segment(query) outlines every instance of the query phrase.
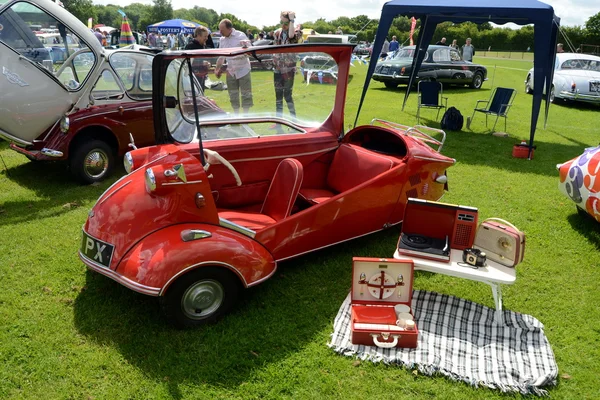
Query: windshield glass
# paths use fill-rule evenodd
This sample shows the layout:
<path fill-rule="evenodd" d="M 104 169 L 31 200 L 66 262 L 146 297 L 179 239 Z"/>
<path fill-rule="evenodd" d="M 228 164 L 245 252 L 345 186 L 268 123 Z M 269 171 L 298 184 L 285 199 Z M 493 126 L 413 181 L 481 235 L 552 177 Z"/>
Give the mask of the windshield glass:
<path fill-rule="evenodd" d="M 24 2 L 17 2 L 0 14 L 0 41 L 14 50 L 39 67 L 45 69 L 59 80 L 68 90 L 78 90 L 81 84 L 87 77 L 95 62 L 95 58 L 91 52 L 85 57 L 72 57 L 87 50 L 89 46 L 78 37 L 66 26 L 49 14 L 32 4 Z M 71 61 L 69 68 L 65 67 L 66 62 L 70 57 L 77 58 L 78 68 L 74 67 Z M 47 33 L 51 30 L 55 33 Z"/>
<path fill-rule="evenodd" d="M 196 102 L 203 140 L 212 140 L 287 134 L 304 134 L 307 127 L 320 126 L 331 113 L 335 101 L 338 66 L 332 57 L 324 53 L 299 53 L 245 55 L 226 58 L 195 57 L 190 59 L 176 59 L 169 64 L 166 75 L 164 92 L 167 99 L 167 126 L 172 137 L 178 141 L 185 143 L 198 138 L 195 122 L 194 93 Z M 192 66 L 191 81 L 188 64 Z M 244 119 L 244 123 L 237 123 L 236 119 Z"/>

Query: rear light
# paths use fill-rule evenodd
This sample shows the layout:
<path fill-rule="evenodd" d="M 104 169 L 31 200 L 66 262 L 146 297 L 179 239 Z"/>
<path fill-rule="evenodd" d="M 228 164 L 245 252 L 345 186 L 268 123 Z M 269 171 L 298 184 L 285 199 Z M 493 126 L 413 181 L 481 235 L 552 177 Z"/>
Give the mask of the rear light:
<path fill-rule="evenodd" d="M 400 75 L 404 75 L 406 71 L 406 67 L 402 67 L 401 72 L 400 70 Z"/>
<path fill-rule="evenodd" d="M 572 82 L 571 87 L 571 91 L 574 92 L 576 91 L 576 83 L 574 82 Z"/>

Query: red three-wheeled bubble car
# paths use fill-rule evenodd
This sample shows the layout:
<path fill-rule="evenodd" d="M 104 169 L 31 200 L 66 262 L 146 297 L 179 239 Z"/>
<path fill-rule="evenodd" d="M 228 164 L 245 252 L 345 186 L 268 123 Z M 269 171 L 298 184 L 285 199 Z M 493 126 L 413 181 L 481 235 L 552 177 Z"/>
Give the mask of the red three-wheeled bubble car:
<path fill-rule="evenodd" d="M 377 120 L 344 133 L 344 110 L 352 46 L 340 44 L 296 45 L 217 49 L 161 53 L 155 57 L 153 67 L 153 104 L 157 146 L 131 150 L 125 157 L 126 175 L 109 188 L 94 205 L 84 226 L 80 257 L 87 266 L 135 291 L 160 298 L 166 315 L 178 326 L 190 327 L 214 320 L 233 306 L 241 289 L 263 282 L 274 274 L 280 261 L 384 229 L 401 222 L 408 197 L 438 200 L 447 185 L 446 169 L 456 161 L 439 153 L 446 135 L 440 131 Z M 339 71 L 336 85 L 303 85 L 300 67 L 287 74 L 283 96 L 275 90 L 278 71 L 245 69 L 245 61 L 267 55 L 277 56 L 282 53 L 299 61 L 308 55 L 330 58 Z M 224 56 L 228 64 L 227 73 L 237 77 L 251 74 L 251 92 L 230 86 L 225 90 L 210 90 L 216 78 L 203 60 L 211 60 Z M 203 114 L 196 111 L 207 96 L 226 112 Z M 198 71 L 190 72 L 196 64 L 209 74 L 201 86 Z"/>

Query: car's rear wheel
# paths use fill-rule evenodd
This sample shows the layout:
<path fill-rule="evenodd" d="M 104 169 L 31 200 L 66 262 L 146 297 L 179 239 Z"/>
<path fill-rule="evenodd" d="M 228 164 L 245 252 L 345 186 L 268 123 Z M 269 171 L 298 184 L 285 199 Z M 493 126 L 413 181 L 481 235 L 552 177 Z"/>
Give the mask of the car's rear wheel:
<path fill-rule="evenodd" d="M 528 75 L 526 81 L 525 88 L 525 92 L 528 94 L 532 94 L 533 92 L 531 80 L 531 75 Z"/>
<path fill-rule="evenodd" d="M 69 158 L 70 170 L 75 177 L 82 182 L 89 184 L 101 181 L 110 175 L 114 167 L 114 161 L 115 157 L 113 149 L 104 141 L 96 139 L 87 141 L 81 140 L 75 145 Z"/>
<path fill-rule="evenodd" d="M 397 88 L 398 84 L 399 83 L 391 82 L 384 82 L 385 87 L 390 89 Z"/>
<path fill-rule="evenodd" d="M 225 314 L 234 306 L 238 299 L 241 287 L 239 280 L 229 271 L 223 268 L 201 267 L 184 275 L 175 281 L 168 289 L 165 296 L 161 298 L 162 309 L 168 320 L 181 329 L 196 327 L 213 322 Z"/>
<path fill-rule="evenodd" d="M 470 87 L 476 89 L 480 89 L 483 83 L 483 75 L 480 71 L 474 73 L 473 79 L 470 85 Z"/>

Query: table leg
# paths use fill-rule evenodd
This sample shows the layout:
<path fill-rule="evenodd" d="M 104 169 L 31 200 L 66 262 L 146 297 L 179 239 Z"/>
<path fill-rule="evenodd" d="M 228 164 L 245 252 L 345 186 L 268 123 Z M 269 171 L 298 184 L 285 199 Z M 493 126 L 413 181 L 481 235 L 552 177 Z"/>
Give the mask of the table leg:
<path fill-rule="evenodd" d="M 502 299 L 502 295 L 501 286 L 497 284 L 489 282 L 490 287 L 491 285 L 494 300 L 496 308 L 496 321 L 499 325 L 503 323 L 503 314 L 502 310 L 503 306 Z"/>

